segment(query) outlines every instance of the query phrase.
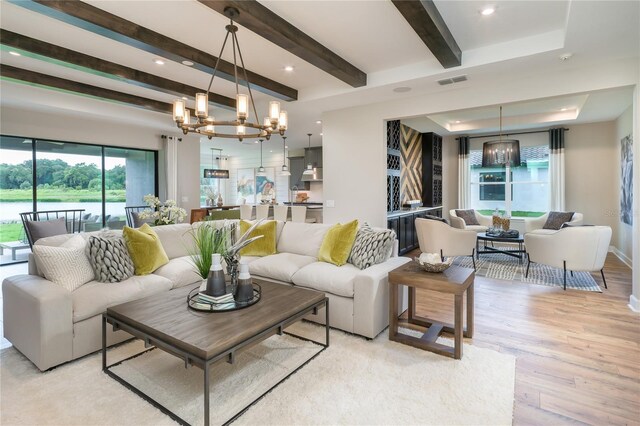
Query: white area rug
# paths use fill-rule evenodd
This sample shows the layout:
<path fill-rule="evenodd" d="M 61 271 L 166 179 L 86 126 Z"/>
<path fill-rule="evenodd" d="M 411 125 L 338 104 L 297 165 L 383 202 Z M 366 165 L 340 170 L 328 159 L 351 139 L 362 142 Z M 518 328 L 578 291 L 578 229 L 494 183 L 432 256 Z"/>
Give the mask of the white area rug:
<path fill-rule="evenodd" d="M 509 281 L 563 288 L 563 270 L 546 265 L 535 263 L 531 263 L 528 277 L 525 277 L 527 262 L 526 258 L 520 264 L 518 259 L 505 254 L 481 254 L 479 260 L 476 260 L 476 275 L 491 278 Z M 589 272 L 579 271 L 573 272 L 573 275 L 567 270 L 567 289 L 572 289 L 596 292 L 602 292 L 602 290 Z M 464 267 L 473 268 L 473 262 L 470 256 L 461 256 L 455 258 L 453 264 L 459 266 Z M 496 244 L 496 248 L 500 245 Z"/>
<path fill-rule="evenodd" d="M 469 345 L 464 346 L 463 359 L 458 361 L 389 341 L 385 332 L 372 341 L 332 330 L 330 347 L 262 399 L 237 420 L 236 424 L 418 424 L 449 425 L 511 424 L 514 392 L 515 360 L 513 356 Z M 102 372 L 100 354 L 95 354 L 42 374 L 12 346 L 0 352 L 1 391 L 0 424 L 103 425 L 145 425 L 174 424 L 171 419 Z M 212 372 L 212 424 L 220 424 L 248 402 L 254 399 L 318 350 L 317 346 L 285 335 L 273 337 L 238 357 L 235 365 L 219 363 Z M 117 367 L 119 373 L 193 424 L 202 424 L 202 371 L 196 368 L 185 370 L 181 361 L 157 349 Z M 110 362 L 139 352 L 144 347 L 137 341 L 109 350 Z M 303 322 L 289 329 L 301 334 L 322 336 L 324 328 Z"/>

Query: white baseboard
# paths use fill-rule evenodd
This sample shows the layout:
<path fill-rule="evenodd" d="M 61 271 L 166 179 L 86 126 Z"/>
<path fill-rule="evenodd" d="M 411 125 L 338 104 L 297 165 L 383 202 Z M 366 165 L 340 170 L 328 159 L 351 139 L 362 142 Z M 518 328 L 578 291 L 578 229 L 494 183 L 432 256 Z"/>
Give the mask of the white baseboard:
<path fill-rule="evenodd" d="M 640 313 L 640 302 L 634 295 L 630 295 L 629 303 L 628 306 L 631 310 L 635 312 Z"/>
<path fill-rule="evenodd" d="M 630 268 L 633 268 L 632 264 L 632 260 L 628 257 L 616 247 L 614 246 L 609 246 L 609 252 L 611 252 L 615 255 L 624 263 Z"/>

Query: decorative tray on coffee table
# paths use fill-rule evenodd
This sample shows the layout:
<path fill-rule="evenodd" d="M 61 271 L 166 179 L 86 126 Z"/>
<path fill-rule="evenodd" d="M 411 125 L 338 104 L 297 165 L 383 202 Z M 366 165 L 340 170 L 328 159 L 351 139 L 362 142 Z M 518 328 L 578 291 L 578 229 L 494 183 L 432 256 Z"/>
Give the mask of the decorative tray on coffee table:
<path fill-rule="evenodd" d="M 232 299 L 231 301 L 220 303 L 199 299 L 200 288 L 197 287 L 190 291 L 187 299 L 188 307 L 193 310 L 205 312 L 225 312 L 239 310 L 253 305 L 261 299 L 261 287 L 257 283 L 253 282 L 253 296 L 250 300 L 242 302 L 236 301 Z M 231 293 L 232 287 L 227 285 L 227 293 Z"/>

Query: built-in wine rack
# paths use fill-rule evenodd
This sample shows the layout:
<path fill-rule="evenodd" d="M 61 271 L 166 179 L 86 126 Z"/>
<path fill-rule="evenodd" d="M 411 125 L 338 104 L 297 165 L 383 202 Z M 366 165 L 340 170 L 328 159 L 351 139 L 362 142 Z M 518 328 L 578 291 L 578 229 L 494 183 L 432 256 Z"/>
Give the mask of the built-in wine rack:
<path fill-rule="evenodd" d="M 387 121 L 387 212 L 399 211 L 401 207 L 401 183 L 400 179 L 401 165 L 401 156 L 400 151 L 401 137 L 400 120 Z"/>
<path fill-rule="evenodd" d="M 426 133 L 422 135 L 423 163 L 423 204 L 428 207 L 442 206 L 442 195 L 443 191 L 442 184 L 443 180 L 442 157 L 442 137 L 434 133 Z"/>

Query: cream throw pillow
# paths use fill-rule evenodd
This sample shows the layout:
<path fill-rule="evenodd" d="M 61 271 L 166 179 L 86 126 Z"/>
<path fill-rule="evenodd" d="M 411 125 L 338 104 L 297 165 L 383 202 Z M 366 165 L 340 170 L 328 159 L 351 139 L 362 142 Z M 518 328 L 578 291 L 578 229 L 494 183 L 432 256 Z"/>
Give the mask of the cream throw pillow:
<path fill-rule="evenodd" d="M 37 266 L 46 279 L 55 283 L 70 291 L 74 290 L 86 283 L 94 280 L 94 272 L 90 262 L 85 253 L 86 242 L 82 236 L 76 235 L 57 247 L 52 246 L 34 245 L 33 250 Z"/>

